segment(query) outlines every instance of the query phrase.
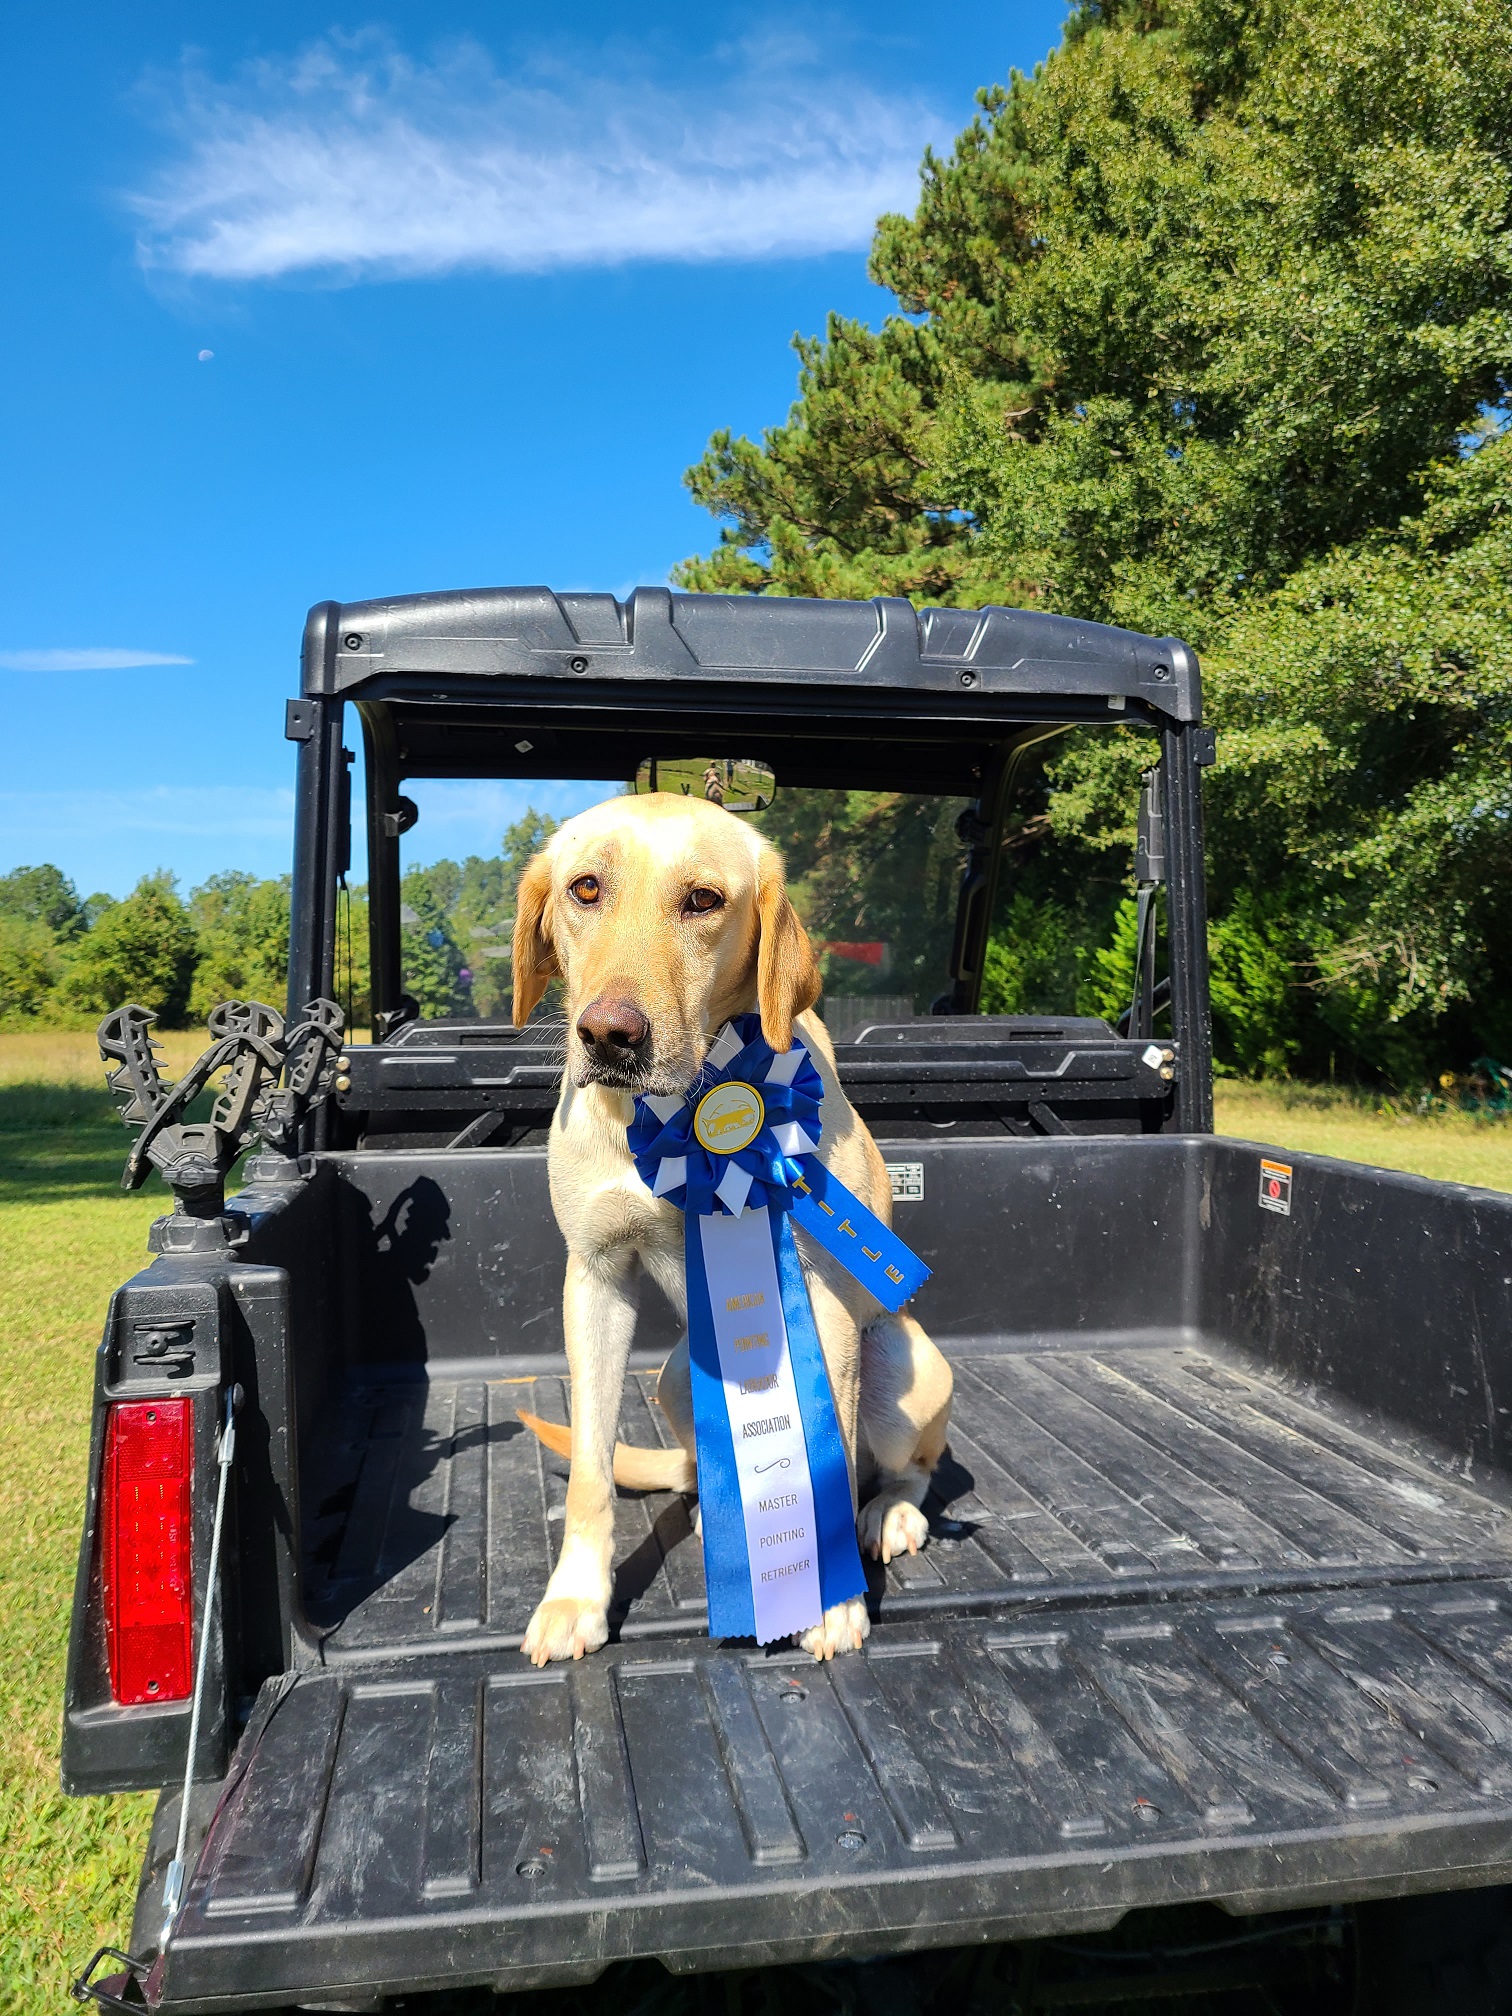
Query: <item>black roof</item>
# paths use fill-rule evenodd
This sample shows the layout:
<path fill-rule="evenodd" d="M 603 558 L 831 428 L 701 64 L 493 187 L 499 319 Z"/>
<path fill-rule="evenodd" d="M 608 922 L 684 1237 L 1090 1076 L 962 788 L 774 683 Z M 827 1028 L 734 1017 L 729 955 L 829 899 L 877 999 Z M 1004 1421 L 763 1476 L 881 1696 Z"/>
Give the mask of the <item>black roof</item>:
<path fill-rule="evenodd" d="M 614 686 L 641 688 L 638 704 L 693 705 L 717 695 L 724 708 L 743 693 L 754 709 L 823 705 L 832 714 L 891 716 L 920 712 L 967 721 L 1108 719 L 1111 711 L 1155 721 L 1197 722 L 1201 710 L 1198 660 L 1183 643 L 1077 619 L 1003 607 L 917 609 L 904 598 L 858 602 L 636 589 L 627 597 L 515 587 L 422 594 L 347 604 L 327 602 L 311 610 L 305 638 L 304 692 L 360 699 L 570 708 Z"/>

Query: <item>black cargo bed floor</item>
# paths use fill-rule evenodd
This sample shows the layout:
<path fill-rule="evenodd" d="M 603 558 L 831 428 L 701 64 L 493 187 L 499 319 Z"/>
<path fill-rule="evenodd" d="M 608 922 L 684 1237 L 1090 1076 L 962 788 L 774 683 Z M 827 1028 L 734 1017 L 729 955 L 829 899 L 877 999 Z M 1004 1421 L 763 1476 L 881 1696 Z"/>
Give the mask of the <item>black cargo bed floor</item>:
<path fill-rule="evenodd" d="M 820 1666 L 799 1653 L 684 1642 L 627 1644 L 538 1672 L 511 1651 L 425 1652 L 290 1676 L 264 1687 L 191 1884 L 163 1979 L 165 2013 L 286 2003 L 353 2007 L 351 1993 L 485 1982 L 514 1987 L 593 1978 L 610 1959 L 655 1952 L 674 1970 L 734 1966 L 1106 1926 L 1134 1906 L 1210 1898 L 1246 1912 L 1512 1877 L 1512 1583 L 1377 1592 L 1105 1605 L 1026 1619 L 960 1618 L 880 1625 L 863 1653 Z"/>
<path fill-rule="evenodd" d="M 873 1574 L 874 1607 L 882 1619 L 1159 1594 L 1323 1588 L 1477 1577 L 1512 1564 L 1512 1522 L 1505 1504 L 1446 1475 L 1425 1452 L 1369 1434 L 1331 1402 L 1325 1408 L 1218 1346 L 1171 1345 L 957 1357 L 950 1452 L 934 1482 L 931 1547 Z M 567 1468 L 519 1424 L 516 1409 L 567 1420 L 567 1383 L 563 1377 L 354 1384 L 311 1442 L 320 1466 L 306 1478 L 307 1609 L 327 1660 L 430 1646 L 517 1645 L 550 1571 L 564 1507 Z M 619 1495 L 615 1620 L 623 1640 L 701 1633 L 705 1614 L 701 1559 L 686 1500 L 669 1494 Z M 647 1445 L 671 1439 L 653 1398 L 654 1374 L 628 1381 L 621 1437 Z"/>

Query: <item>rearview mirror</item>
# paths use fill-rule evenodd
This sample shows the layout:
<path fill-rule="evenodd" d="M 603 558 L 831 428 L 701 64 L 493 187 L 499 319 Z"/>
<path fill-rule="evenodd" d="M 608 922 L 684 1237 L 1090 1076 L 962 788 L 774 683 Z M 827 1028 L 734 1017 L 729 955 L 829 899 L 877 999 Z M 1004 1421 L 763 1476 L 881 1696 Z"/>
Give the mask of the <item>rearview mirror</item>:
<path fill-rule="evenodd" d="M 638 795 L 658 791 L 704 799 L 732 812 L 761 812 L 771 807 L 777 784 L 771 767 L 757 760 L 710 757 L 681 757 L 666 759 L 646 758 L 639 764 L 634 789 Z"/>

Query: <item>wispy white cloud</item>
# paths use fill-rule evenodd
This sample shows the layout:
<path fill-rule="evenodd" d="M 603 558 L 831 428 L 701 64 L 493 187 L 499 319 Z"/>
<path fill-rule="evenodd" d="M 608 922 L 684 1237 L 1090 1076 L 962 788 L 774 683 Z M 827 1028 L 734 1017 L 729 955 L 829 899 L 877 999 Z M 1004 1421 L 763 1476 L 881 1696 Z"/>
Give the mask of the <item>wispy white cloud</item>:
<path fill-rule="evenodd" d="M 192 658 L 158 652 L 116 648 L 51 648 L 27 650 L 0 650 L 0 668 L 22 672 L 58 672 L 125 669 L 162 665 L 189 665 L 195 662 Z"/>
<path fill-rule="evenodd" d="M 189 888 L 220 871 L 236 867 L 271 877 L 288 872 L 294 819 L 294 792 L 286 788 L 222 784 L 0 791 L 0 871 L 25 863 L 49 861 L 60 867 L 82 891 L 106 891 L 123 897 L 141 877 L 167 867 Z"/>
<path fill-rule="evenodd" d="M 237 841 L 287 837 L 292 831 L 294 795 L 288 788 L 223 785 L 159 786 L 136 789 L 98 788 L 0 792 L 0 851 L 14 852 L 16 842 L 38 848 L 86 837 L 160 836 L 164 841 L 200 837 Z"/>
<path fill-rule="evenodd" d="M 285 64 L 261 63 L 225 85 L 190 76 L 171 114 L 178 154 L 129 199 L 141 220 L 140 255 L 147 265 L 228 281 L 317 273 L 353 278 L 428 275 L 466 268 L 524 272 L 651 259 L 681 261 L 811 255 L 865 245 L 879 212 L 913 205 L 921 147 L 946 129 L 923 102 L 886 97 L 822 67 L 796 44 L 746 43 L 675 90 L 632 71 L 594 76 L 536 62 L 502 74 L 476 43 L 421 64 L 370 33 L 320 42 Z"/>

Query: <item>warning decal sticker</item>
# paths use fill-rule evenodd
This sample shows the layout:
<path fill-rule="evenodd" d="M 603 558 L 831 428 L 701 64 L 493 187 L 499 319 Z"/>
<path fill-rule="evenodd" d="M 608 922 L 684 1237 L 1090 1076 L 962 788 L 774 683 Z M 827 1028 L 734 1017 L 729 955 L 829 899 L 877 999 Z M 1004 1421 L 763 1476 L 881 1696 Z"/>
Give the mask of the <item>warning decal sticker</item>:
<path fill-rule="evenodd" d="M 1291 1166 L 1263 1158 L 1260 1165 L 1259 1204 L 1261 1208 L 1286 1216 L 1291 1215 L 1291 1203 L 1293 1170 Z"/>

